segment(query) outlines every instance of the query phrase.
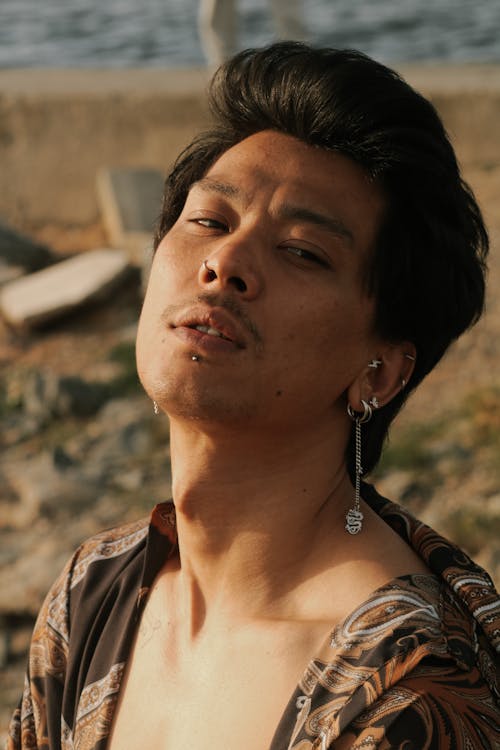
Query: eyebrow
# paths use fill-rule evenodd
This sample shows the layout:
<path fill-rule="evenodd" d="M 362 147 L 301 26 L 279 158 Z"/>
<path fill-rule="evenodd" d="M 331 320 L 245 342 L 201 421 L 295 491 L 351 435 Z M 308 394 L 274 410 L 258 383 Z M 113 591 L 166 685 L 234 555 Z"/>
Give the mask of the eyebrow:
<path fill-rule="evenodd" d="M 284 204 L 279 211 L 280 216 L 286 219 L 298 220 L 311 224 L 327 231 L 335 236 L 345 240 L 351 245 L 354 243 L 354 236 L 342 220 L 319 213 L 305 207 L 298 206 L 291 204 Z M 204 177 L 193 184 L 193 187 L 197 187 L 207 192 L 213 192 L 231 198 L 241 200 L 243 195 L 241 190 L 237 187 L 229 183 L 224 182 L 208 177 Z"/>
<path fill-rule="evenodd" d="M 280 214 L 285 218 L 297 220 L 312 224 L 348 241 L 349 244 L 353 244 L 354 240 L 353 234 L 344 223 L 339 219 L 319 213 L 304 207 L 286 204 L 280 209 Z"/>
<path fill-rule="evenodd" d="M 193 183 L 192 187 L 196 187 L 201 189 L 206 192 L 213 192 L 224 195 L 224 196 L 234 198 L 241 198 L 241 190 L 235 186 L 209 177 L 205 177 Z"/>

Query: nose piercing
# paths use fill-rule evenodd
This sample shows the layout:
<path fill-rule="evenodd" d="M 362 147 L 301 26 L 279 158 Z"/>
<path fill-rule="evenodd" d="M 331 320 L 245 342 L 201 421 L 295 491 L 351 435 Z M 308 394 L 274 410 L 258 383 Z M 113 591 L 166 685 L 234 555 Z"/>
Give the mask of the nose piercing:
<path fill-rule="evenodd" d="M 199 361 L 199 356 L 195 355 L 191 355 L 193 356 L 191 357 L 192 361 Z"/>
<path fill-rule="evenodd" d="M 202 268 L 205 270 L 208 275 L 210 281 L 214 280 L 217 276 L 216 272 L 213 269 L 209 268 L 207 260 L 206 259 L 202 261 Z"/>

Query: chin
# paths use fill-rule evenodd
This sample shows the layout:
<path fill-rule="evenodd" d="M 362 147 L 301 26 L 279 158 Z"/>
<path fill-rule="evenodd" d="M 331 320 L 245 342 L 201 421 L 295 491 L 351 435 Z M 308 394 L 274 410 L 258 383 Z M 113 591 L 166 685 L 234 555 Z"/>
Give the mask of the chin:
<path fill-rule="evenodd" d="M 196 376 L 190 377 L 183 373 L 153 374 L 149 370 L 145 372 L 139 371 L 139 377 L 144 388 L 149 397 L 157 402 L 162 410 L 167 413 L 170 418 L 217 424 L 248 424 L 249 419 L 255 416 L 255 406 L 241 399 L 241 384 L 232 397 L 229 387 L 219 391 L 216 384 L 212 388 L 207 382 L 201 383 Z"/>

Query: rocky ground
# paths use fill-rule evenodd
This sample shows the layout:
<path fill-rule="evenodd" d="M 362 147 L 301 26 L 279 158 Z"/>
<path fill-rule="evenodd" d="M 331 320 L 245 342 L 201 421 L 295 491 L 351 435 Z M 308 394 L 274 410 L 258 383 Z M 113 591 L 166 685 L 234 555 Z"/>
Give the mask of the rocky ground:
<path fill-rule="evenodd" d="M 135 376 L 133 345 L 140 302 L 140 284 L 134 276 L 112 298 L 34 334 L 17 335 L 4 326 L 0 331 L 0 416 L 2 420 L 0 467 L 0 661 L 2 676 L 0 691 L 0 735 L 4 734 L 9 714 L 20 693 L 27 644 L 34 617 L 43 596 L 58 570 L 80 540 L 103 528 L 146 514 L 152 505 L 169 495 L 168 428 L 167 419 L 155 417 L 150 402 L 142 392 Z M 482 322 L 459 342 L 411 401 L 392 432 L 386 455 L 375 477 L 380 490 L 408 505 L 424 519 L 469 550 L 500 581 L 500 298 L 500 165 L 488 164 L 466 172 L 484 208 L 493 239 L 488 311 Z M 84 251 L 104 244 L 103 228 L 98 224 L 83 230 L 50 226 L 27 227 L 33 236 L 61 254 Z"/>

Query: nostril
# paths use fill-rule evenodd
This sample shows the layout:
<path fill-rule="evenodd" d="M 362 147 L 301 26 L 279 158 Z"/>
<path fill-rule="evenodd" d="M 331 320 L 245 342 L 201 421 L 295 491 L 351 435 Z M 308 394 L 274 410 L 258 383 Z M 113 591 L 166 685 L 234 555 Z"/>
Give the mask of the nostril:
<path fill-rule="evenodd" d="M 245 282 L 239 277 L 230 277 L 229 282 L 233 284 L 239 292 L 243 292 L 247 291 L 247 286 Z"/>
<path fill-rule="evenodd" d="M 216 271 L 209 267 L 206 259 L 202 261 L 202 267 L 206 273 L 208 281 L 210 282 L 216 279 L 217 275 Z"/>

